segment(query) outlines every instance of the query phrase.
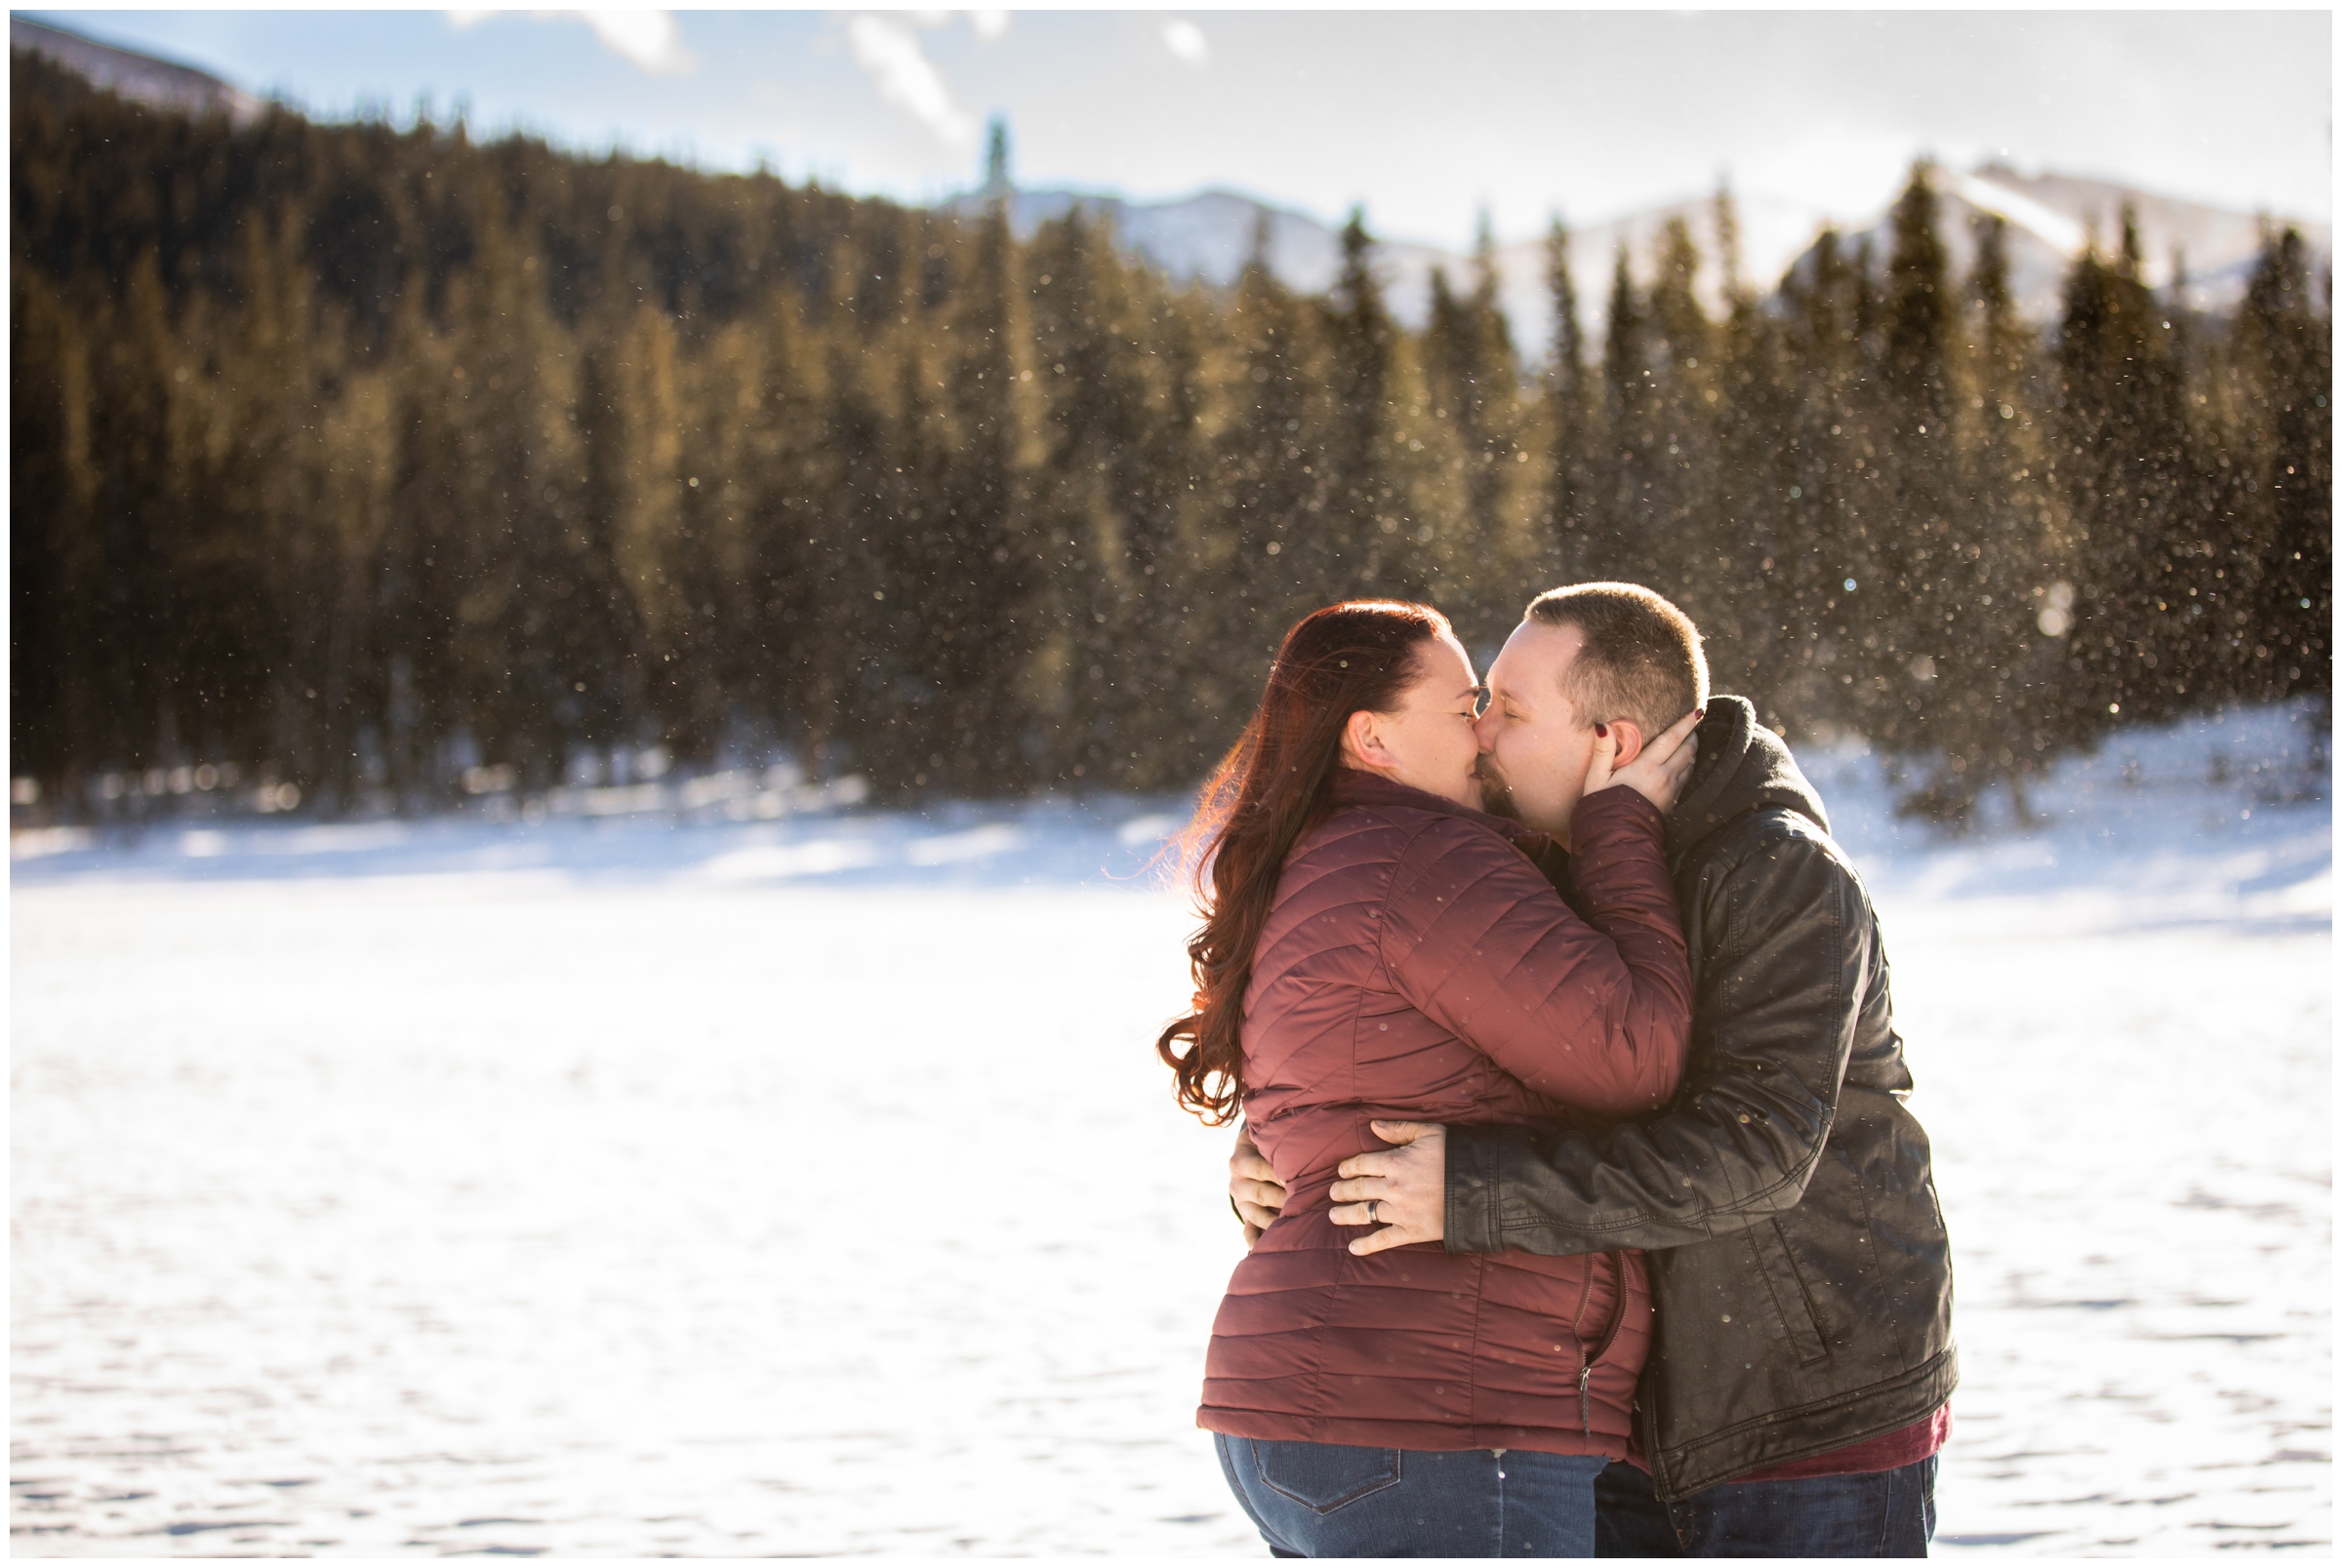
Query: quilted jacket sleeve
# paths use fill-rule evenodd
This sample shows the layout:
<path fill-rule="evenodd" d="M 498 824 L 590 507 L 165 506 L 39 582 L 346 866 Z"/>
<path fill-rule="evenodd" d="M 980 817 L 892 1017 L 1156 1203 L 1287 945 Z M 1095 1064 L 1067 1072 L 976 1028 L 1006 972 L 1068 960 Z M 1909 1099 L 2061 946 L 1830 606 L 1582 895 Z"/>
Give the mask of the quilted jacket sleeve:
<path fill-rule="evenodd" d="M 1601 1131 L 1535 1139 L 1524 1129 L 1456 1128 L 1448 1142 L 1446 1249 L 1473 1252 L 1517 1249 L 1555 1256 L 1624 1247 L 1654 1250 L 1700 1242 L 1758 1224 L 1798 1204 L 1836 1118 L 1850 1049 L 1865 1008 L 1876 929 L 1859 884 L 1826 845 L 1805 833 L 1773 833 L 1713 882 L 1717 906 L 1700 911 L 1709 929 L 1733 935 L 1713 946 L 1700 978 L 1705 1009 L 1700 1065 L 1676 1106 L 1663 1117 Z"/>
<path fill-rule="evenodd" d="M 1605 1120 L 1646 1113 L 1671 1099 L 1682 1071 L 1689 1032 L 1690 987 L 1686 948 L 1661 849 L 1662 816 L 1632 789 L 1614 788 L 1587 797 L 1573 824 L 1575 874 L 1588 916 L 1581 920 L 1520 854 L 1482 826 L 1453 819 L 1436 822 L 1411 841 L 1396 867 L 1385 907 L 1381 954 L 1395 986 L 1408 1001 L 1541 1095 Z"/>

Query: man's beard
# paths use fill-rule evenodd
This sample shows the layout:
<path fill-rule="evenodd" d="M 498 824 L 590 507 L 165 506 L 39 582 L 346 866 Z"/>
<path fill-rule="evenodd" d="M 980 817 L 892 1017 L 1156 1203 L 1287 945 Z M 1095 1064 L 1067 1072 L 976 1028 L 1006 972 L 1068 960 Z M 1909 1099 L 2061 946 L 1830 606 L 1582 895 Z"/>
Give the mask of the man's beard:
<path fill-rule="evenodd" d="M 1484 758 L 1475 766 L 1474 775 L 1480 782 L 1482 800 L 1481 809 L 1484 813 L 1516 822 L 1522 820 L 1510 787 Z"/>

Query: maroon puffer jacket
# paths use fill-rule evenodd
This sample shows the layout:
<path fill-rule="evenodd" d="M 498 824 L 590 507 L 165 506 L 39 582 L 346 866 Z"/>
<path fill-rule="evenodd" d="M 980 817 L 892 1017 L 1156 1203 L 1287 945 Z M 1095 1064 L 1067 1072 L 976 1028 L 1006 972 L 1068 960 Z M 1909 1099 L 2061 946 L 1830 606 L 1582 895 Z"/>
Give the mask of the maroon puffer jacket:
<path fill-rule="evenodd" d="M 1608 1122 L 1659 1108 L 1675 1091 L 1687 1048 L 1690 991 L 1685 946 L 1661 851 L 1661 812 L 1625 786 L 1596 792 L 1576 808 L 1574 875 L 1594 924 L 1576 916 L 1527 858 L 1543 835 L 1377 777 L 1344 768 L 1336 780 L 1341 808 L 1290 855 L 1254 958 L 1243 1030 L 1246 1122 L 1289 1193 L 1282 1216 L 1235 1269 L 1210 1343 L 1199 1426 L 1229 1435 L 1425 1450 L 1498 1448 L 1622 1457 L 1628 1448 L 1632 1393 L 1648 1349 L 1650 1308 L 1640 1255 L 1453 1254 L 1428 1243 L 1354 1258 L 1346 1243 L 1364 1232 L 1330 1223 L 1328 1189 L 1344 1157 L 1384 1146 L 1367 1126 L 1376 1117 L 1458 1124 Z"/>

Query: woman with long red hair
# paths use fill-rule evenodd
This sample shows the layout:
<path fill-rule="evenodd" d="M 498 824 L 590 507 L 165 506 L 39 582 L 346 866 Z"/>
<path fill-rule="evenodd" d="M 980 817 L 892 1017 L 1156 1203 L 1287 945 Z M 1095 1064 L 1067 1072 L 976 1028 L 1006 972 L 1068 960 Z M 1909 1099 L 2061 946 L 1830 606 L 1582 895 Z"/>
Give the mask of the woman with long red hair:
<path fill-rule="evenodd" d="M 1376 1119 L 1537 1126 L 1612 1121 L 1657 1109 L 1675 1092 L 1688 1037 L 1690 991 L 1685 947 L 1661 849 L 1661 823 L 1690 761 L 1687 719 L 1614 771 L 1616 741 L 1599 741 L 1569 846 L 1582 917 L 1538 870 L 1544 837 L 1482 810 L 1476 723 L 1482 692 L 1446 618 L 1426 605 L 1356 600 L 1314 612 L 1286 633 L 1254 716 L 1210 782 L 1189 835 L 1206 923 L 1190 945 L 1196 998 L 1157 1040 L 1183 1105 L 1215 1124 L 1241 1114 L 1289 1195 L 1279 1219 L 1236 1268 L 1214 1327 L 1201 1411 L 1234 1493 L 1277 1555 L 1592 1555 L 1595 1475 L 1628 1449 L 1632 1393 L 1649 1343 L 1649 1303 L 1639 1255 L 1449 1254 L 1433 1243 L 1353 1255 L 1327 1211 L 1339 1162 L 1382 1145 L 1368 1127 Z"/>

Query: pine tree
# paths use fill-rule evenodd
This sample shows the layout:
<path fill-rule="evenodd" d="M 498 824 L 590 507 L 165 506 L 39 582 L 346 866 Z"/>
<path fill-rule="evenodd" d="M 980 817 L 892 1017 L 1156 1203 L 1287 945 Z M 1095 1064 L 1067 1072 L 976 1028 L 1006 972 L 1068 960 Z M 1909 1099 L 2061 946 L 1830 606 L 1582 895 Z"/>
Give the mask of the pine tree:
<path fill-rule="evenodd" d="M 2045 522 L 2026 374 L 2033 350 L 2009 299 L 2004 230 L 1996 218 L 1981 222 L 1966 312 L 1949 285 L 1927 167 L 1919 167 L 1898 209 L 1883 378 L 1895 422 L 1897 504 L 1912 526 L 1888 539 L 1878 574 L 1906 614 L 1896 650 L 1907 658 L 1902 713 L 1875 729 L 1897 750 L 1933 759 L 1904 809 L 1957 824 L 1969 822 L 1985 789 L 2005 781 L 2018 818 L 2028 817 L 2024 787 L 2054 734 L 2055 642 L 2043 639 L 2067 612 L 2056 605 L 2054 532 Z"/>
<path fill-rule="evenodd" d="M 744 468 L 737 482 L 745 561 L 738 615 L 745 629 L 732 638 L 738 688 L 747 694 L 747 717 L 767 745 L 809 754 L 832 726 L 839 692 L 823 684 L 821 628 L 834 518 L 828 503 L 837 482 L 835 446 L 828 439 L 828 384 L 820 355 L 794 300 L 784 294 L 768 301 L 760 317 L 748 325 L 752 338 L 753 383 L 747 395 Z"/>
<path fill-rule="evenodd" d="M 887 609 L 887 592 L 906 589 L 882 556 L 896 486 L 890 471 L 901 460 L 875 382 L 882 371 L 840 336 L 825 342 L 824 401 L 818 430 L 823 462 L 816 491 L 819 508 L 807 533 L 807 581 L 795 589 L 805 609 L 796 623 L 804 652 L 798 689 L 806 766 L 815 779 L 836 779 L 883 764 L 893 771 L 905 758 L 885 748 L 900 739 L 892 733 L 895 613 Z M 946 547 L 937 547 L 933 559 L 916 559 L 914 583 L 927 597 L 937 639 L 963 635 L 969 585 Z M 952 429 L 947 412 L 940 446 L 948 464 L 932 500 L 954 522 L 959 515 Z M 974 763 L 958 760 L 963 778 L 977 771 Z M 902 780 L 888 776 L 881 787 L 900 789 Z"/>
<path fill-rule="evenodd" d="M 298 671 L 308 739 L 258 760 L 260 781 L 270 789 L 287 783 L 311 804 L 329 806 L 353 799 L 358 789 L 359 739 L 370 679 L 385 636 L 378 616 L 377 567 L 392 526 L 393 487 L 400 448 L 396 372 L 380 352 L 347 368 L 341 394 L 320 425 L 317 447 L 334 455 L 320 488 L 325 551 L 331 560 L 331 582 L 322 589 L 329 623 L 325 642 Z M 558 584 L 545 583 L 540 596 L 555 601 L 557 624 Z M 549 774 L 528 781 L 539 789 L 554 781 Z"/>
<path fill-rule="evenodd" d="M 1776 484 L 1784 493 L 1783 520 L 1770 572 L 1781 610 L 1778 629 L 1787 642 L 1771 697 L 1804 724 L 1844 723 L 1854 711 L 1856 679 L 1873 680 L 1855 619 L 1862 573 L 1867 571 L 1867 473 L 1873 472 L 1866 433 L 1870 399 L 1865 386 L 1868 362 L 1860 334 L 1864 281 L 1841 251 L 1839 235 L 1825 228 L 1810 253 L 1810 265 L 1784 280 L 1786 374 L 1799 394 L 1791 403 Z"/>
<path fill-rule="evenodd" d="M 454 503 L 466 525 L 462 532 L 464 582 L 458 612 L 456 698 L 469 744 L 448 769 L 487 760 L 511 763 L 547 784 L 559 771 L 568 747 L 553 715 L 574 691 L 575 677 L 559 655 L 556 612 L 573 581 L 557 545 L 575 512 L 584 459 L 570 419 L 575 369 L 568 341 L 545 309 L 541 256 L 504 211 L 502 191 L 483 180 L 468 193 L 474 250 L 448 302 L 462 379 L 449 388 L 467 413 L 455 436 L 461 450 Z"/>
<path fill-rule="evenodd" d="M 1442 564 L 1470 576 L 1474 563 L 1502 548 L 1506 533 L 1505 503 L 1516 450 L 1514 438 L 1519 377 L 1516 359 L 1498 304 L 1494 240 L 1486 214 L 1482 214 L 1475 243 L 1472 290 L 1461 298 L 1452 292 L 1441 269 L 1433 269 L 1431 313 L 1423 356 L 1435 415 L 1449 430 L 1458 505 Z"/>
<path fill-rule="evenodd" d="M 1152 727 L 1166 716 L 1155 704 L 1166 695 L 1142 662 L 1122 660 L 1121 650 L 1151 645 L 1160 635 L 1157 577 L 1170 565 L 1174 515 L 1150 457 L 1150 395 L 1128 279 L 1110 250 L 1110 238 L 1076 210 L 1036 234 L 1030 264 L 1042 273 L 1033 307 L 1033 355 L 1042 392 L 1044 455 L 1037 479 L 1040 511 L 1057 551 L 1052 598 L 1068 636 L 1064 712 L 1051 773 L 1061 784 L 1130 785 L 1152 771 Z"/>
<path fill-rule="evenodd" d="M 1648 354 L 1648 393 L 1641 413 L 1645 422 L 1646 577 L 1641 581 L 1674 600 L 1711 610 L 1707 586 L 1734 569 L 1731 531 L 1719 511 L 1720 456 L 1716 431 L 1716 371 L 1714 330 L 1696 291 L 1702 261 L 1686 222 L 1678 217 L 1665 224 L 1654 263 L 1654 282 L 1648 297 L 1649 323 L 1654 336 Z"/>
<path fill-rule="evenodd" d="M 2331 307 L 2322 316 L 2312 292 L 2302 237 L 2291 227 L 2268 232 L 2235 326 L 2233 354 L 2243 436 L 2239 449 L 2249 486 L 2239 502 L 2244 524 L 2224 558 L 2252 583 L 2238 646 L 2249 661 L 2238 683 L 2251 694 L 2331 693 Z"/>
<path fill-rule="evenodd" d="M 1004 116 L 994 115 L 988 124 L 987 141 L 986 178 L 981 194 L 991 200 L 1004 199 L 1013 193 L 1009 168 L 1009 143 L 1007 123 Z"/>
<path fill-rule="evenodd" d="M 1311 314 L 1273 274 L 1267 261 L 1268 229 L 1264 219 L 1227 321 L 1236 372 L 1216 457 L 1218 524 L 1232 545 L 1219 591 L 1230 620 L 1225 634 L 1237 647 L 1258 646 L 1265 660 L 1291 622 L 1328 600 L 1324 567 L 1335 547 L 1325 538 L 1319 419 L 1313 394 L 1319 381 Z M 1425 585 L 1398 579 L 1410 592 Z"/>
<path fill-rule="evenodd" d="M 649 711 L 651 668 L 664 663 L 651 616 L 664 618 L 666 594 L 659 579 L 662 549 L 671 533 L 676 503 L 670 386 L 654 379 L 672 346 L 653 323 L 654 306 L 625 303 L 631 289 L 611 288 L 582 335 L 577 415 L 584 464 L 578 480 L 577 530 L 569 557 L 574 608 L 559 647 L 559 667 L 569 678 L 571 698 L 560 707 L 571 754 L 640 743 Z"/>
<path fill-rule="evenodd" d="M 92 659 L 83 619 L 96 594 L 91 559 L 90 353 L 80 318 L 52 280 L 25 256 L 20 228 L 11 272 L 11 753 L 18 776 L 34 778 L 49 800 L 77 803 L 87 794 L 87 773 L 101 759 L 90 681 Z"/>
<path fill-rule="evenodd" d="M 1719 188 L 1713 206 L 1723 311 L 1711 336 L 1713 366 L 1705 391 L 1715 451 L 1714 530 L 1707 546 L 1716 566 L 1696 596 L 1712 680 L 1719 691 L 1769 692 L 1786 663 L 1792 635 L 1782 600 L 1779 566 L 1785 523 L 1786 484 L 1780 480 L 1781 432 L 1791 423 L 1780 328 L 1742 277 L 1736 210 L 1728 190 Z M 1759 717 L 1770 725 L 1782 722 L 1778 704 L 1768 704 Z"/>
<path fill-rule="evenodd" d="M 1659 481 L 1663 440 L 1654 383 L 1653 333 L 1644 302 L 1635 287 L 1626 247 L 1622 243 L 1614 262 L 1602 369 L 1607 445 L 1600 468 L 1607 476 L 1596 524 L 1588 530 L 1584 558 L 1574 571 L 1582 579 L 1651 583 L 1659 574 L 1655 487 Z"/>
<path fill-rule="evenodd" d="M 1157 275 L 1110 254 L 1117 360 L 1124 367 L 1136 420 L 1110 468 L 1124 508 L 1120 569 L 1129 598 L 1118 609 L 1123 634 L 1112 645 L 1130 756 L 1120 766 L 1125 786 L 1155 791 L 1191 785 L 1199 758 L 1217 754 L 1228 711 L 1203 704 L 1199 674 L 1216 652 L 1195 637 L 1197 587 L 1190 550 L 1200 469 L 1200 393 L 1182 312 Z"/>
<path fill-rule="evenodd" d="M 963 794 L 993 794 L 1015 789 L 1030 779 L 1047 743 L 1030 721 L 1025 685 L 1041 639 L 1035 596 L 1043 583 L 1042 547 L 1026 519 L 1021 457 L 1019 262 L 1004 205 L 995 201 L 978 223 L 955 283 L 944 401 L 951 436 L 945 503 L 949 525 L 920 565 L 932 587 L 937 641 L 945 650 L 933 678 L 956 744 L 931 773 L 931 783 Z"/>
<path fill-rule="evenodd" d="M 1365 226 L 1362 208 L 1353 208 L 1341 233 L 1342 265 L 1324 314 L 1329 384 L 1326 445 L 1325 586 L 1330 597 L 1386 594 L 1401 591 L 1388 571 L 1389 538 L 1399 530 L 1394 480 L 1388 455 L 1393 433 L 1395 327 L 1373 268 L 1373 242 Z"/>
<path fill-rule="evenodd" d="M 2077 602 L 2070 659 L 2076 678 L 2067 722 L 2068 739 L 2086 739 L 2119 722 L 2164 716 L 2185 706 L 2190 674 L 2201 648 L 2203 616 L 2217 609 L 2199 583 L 2181 475 L 2187 432 L 2178 375 L 2154 299 L 2139 277 L 2135 226 L 2125 218 L 2123 250 L 2111 263 L 2087 248 L 2069 274 L 2055 360 L 2060 382 L 2053 462 L 2078 545 Z"/>
<path fill-rule="evenodd" d="M 96 603 L 86 645 L 99 704 L 98 744 L 108 765 L 149 771 L 186 765 L 199 702 L 186 688 L 198 669 L 174 657 L 180 621 L 188 608 L 178 589 L 200 570 L 188 480 L 200 462 L 200 387 L 178 349 L 155 254 L 141 250 L 130 268 L 119 298 L 90 322 L 95 357 L 87 450 L 90 457 L 91 586 Z"/>
<path fill-rule="evenodd" d="M 1892 247 L 1887 261 L 1878 375 L 1878 525 L 1868 533 L 1868 590 L 1854 600 L 1866 648 L 1875 652 L 1883 678 L 1854 688 L 1867 735 L 1893 750 L 1911 750 L 1940 739 L 1941 721 L 1957 704 L 1992 701 L 1989 668 L 1964 668 L 1948 680 L 1957 645 L 1967 644 L 1964 622 L 1972 612 L 1971 544 L 1955 513 L 1956 439 L 1951 423 L 1953 338 L 1958 317 L 1946 248 L 1938 231 L 1932 170 L 1923 162 L 1916 166 L 1891 215 Z M 1964 778 L 1971 760 L 1954 749 L 1944 764 L 1958 784 L 1958 803 L 1945 809 L 1963 812 L 1973 789 Z"/>
<path fill-rule="evenodd" d="M 1585 576 L 1580 566 L 1586 552 L 1585 535 L 1594 524 L 1597 501 L 1598 413 L 1588 367 L 1575 282 L 1570 264 L 1570 231 L 1557 215 L 1551 223 L 1547 244 L 1547 281 L 1553 302 L 1554 337 L 1547 369 L 1545 394 L 1550 424 L 1547 521 L 1553 550 L 1549 570 L 1557 582 Z"/>
<path fill-rule="evenodd" d="M 2055 750 L 2065 682 L 2064 664 L 2073 595 L 2069 545 L 2045 474 L 2039 342 L 2017 314 L 2009 287 L 2005 222 L 1995 214 L 1976 218 L 1975 250 L 1964 313 L 1966 416 L 1960 422 L 1958 492 L 1968 506 L 1971 590 L 1965 618 L 1946 644 L 1953 652 L 1937 664 L 1937 680 L 1948 705 L 1946 749 L 1970 759 L 1968 789 L 1979 793 L 1992 779 L 2005 779 L 2017 820 L 2031 821 L 2026 787 Z"/>

